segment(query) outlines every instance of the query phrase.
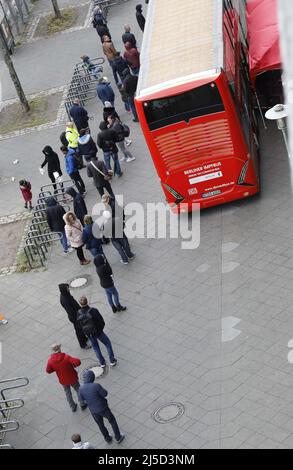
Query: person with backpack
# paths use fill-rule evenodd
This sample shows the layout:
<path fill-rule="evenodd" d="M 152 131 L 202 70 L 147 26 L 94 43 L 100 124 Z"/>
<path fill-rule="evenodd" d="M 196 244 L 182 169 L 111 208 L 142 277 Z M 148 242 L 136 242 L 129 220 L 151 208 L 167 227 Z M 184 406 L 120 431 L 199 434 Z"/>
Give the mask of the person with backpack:
<path fill-rule="evenodd" d="M 96 157 L 91 159 L 87 166 L 87 175 L 89 178 L 93 178 L 95 186 L 97 189 L 101 197 L 104 195 L 105 189 L 114 199 L 115 196 L 110 183 L 112 176 L 113 172 L 107 169 L 104 162 L 100 161 Z"/>
<path fill-rule="evenodd" d="M 53 184 L 54 191 L 57 192 L 56 177 L 59 178 L 63 175 L 62 174 L 59 157 L 58 157 L 57 153 L 53 151 L 52 147 L 49 146 L 45 146 L 42 152 L 45 156 L 45 160 L 43 162 L 40 167 L 40 173 L 44 173 L 43 167 L 44 168 L 47 164 L 48 176 Z M 61 188 L 63 188 L 63 184 L 61 182 Z"/>
<path fill-rule="evenodd" d="M 128 126 L 124 124 L 122 124 L 120 120 L 115 117 L 114 115 L 110 115 L 108 118 L 108 128 L 113 130 L 116 134 L 117 135 L 116 139 L 116 143 L 119 150 L 124 154 L 123 158 L 119 160 L 121 161 L 125 160 L 127 164 L 128 163 L 133 161 L 136 159 L 131 153 L 125 146 L 125 137 L 128 137 L 130 131 Z"/>
<path fill-rule="evenodd" d="M 123 174 L 120 165 L 118 157 L 118 149 L 116 144 L 118 137 L 116 132 L 108 128 L 107 124 L 103 120 L 99 127 L 100 131 L 98 134 L 97 143 L 99 148 L 101 148 L 103 152 L 105 165 L 108 170 L 111 170 L 111 158 L 113 159 L 114 165 L 114 173 L 120 178 Z"/>
<path fill-rule="evenodd" d="M 74 149 L 65 147 L 66 146 L 62 146 L 60 149 L 63 154 L 65 158 L 65 164 L 66 170 L 69 176 L 74 182 L 80 194 L 84 195 L 86 194 L 85 185 L 83 179 L 82 179 L 78 170 L 77 164 L 76 153 Z"/>
<path fill-rule="evenodd" d="M 119 294 L 114 284 L 113 278 L 113 274 L 112 269 L 106 258 L 102 255 L 97 255 L 94 259 L 94 263 L 96 267 L 96 271 L 99 277 L 101 287 L 104 288 L 109 305 L 112 309 L 113 313 L 124 311 L 128 308 L 127 307 L 120 305 Z"/>
<path fill-rule="evenodd" d="M 52 353 L 47 363 L 46 372 L 49 374 L 56 373 L 60 383 L 63 387 L 66 395 L 66 398 L 73 413 L 77 411 L 77 405 L 74 401 L 72 395 L 71 388 L 75 389 L 80 405 L 81 409 L 84 410 L 87 408 L 87 404 L 80 394 L 80 384 L 78 379 L 78 375 L 75 369 L 81 364 L 80 359 L 72 357 L 62 352 L 60 344 L 55 344 L 51 346 Z"/>
<path fill-rule="evenodd" d="M 78 342 L 82 349 L 88 349 L 92 346 L 87 345 L 87 338 L 84 334 L 82 330 L 77 322 L 77 315 L 80 308 L 79 304 L 71 294 L 70 292 L 70 288 L 69 284 L 63 284 L 59 284 L 60 298 L 60 303 L 63 308 L 66 312 L 68 316 L 69 321 L 73 324 Z"/>
<path fill-rule="evenodd" d="M 125 437 L 120 431 L 116 420 L 108 405 L 107 398 L 108 392 L 99 384 L 95 382 L 95 375 L 92 370 L 88 370 L 83 373 L 83 384 L 80 392 L 82 397 L 88 405 L 91 414 L 98 426 L 106 442 L 109 444 L 113 441 L 113 437 L 109 433 L 108 429 L 104 426 L 104 418 L 106 418 L 111 426 L 117 443 L 121 443 Z"/>
<path fill-rule="evenodd" d="M 77 320 L 82 329 L 84 333 L 88 338 L 94 350 L 102 368 L 106 367 L 106 363 L 105 359 L 100 350 L 99 342 L 105 345 L 109 356 L 110 364 L 113 368 L 117 364 L 117 360 L 115 357 L 110 339 L 104 332 L 105 323 L 103 318 L 98 309 L 93 308 L 88 305 L 87 297 L 83 296 L 79 299 L 79 303 L 81 307 L 78 314 Z"/>
<path fill-rule="evenodd" d="M 76 216 L 80 221 L 83 226 L 84 226 L 84 217 L 87 215 L 88 211 L 83 197 L 79 192 L 78 194 L 74 188 L 75 187 L 70 187 L 66 189 L 65 194 L 72 198 L 73 202 L 73 210 Z"/>

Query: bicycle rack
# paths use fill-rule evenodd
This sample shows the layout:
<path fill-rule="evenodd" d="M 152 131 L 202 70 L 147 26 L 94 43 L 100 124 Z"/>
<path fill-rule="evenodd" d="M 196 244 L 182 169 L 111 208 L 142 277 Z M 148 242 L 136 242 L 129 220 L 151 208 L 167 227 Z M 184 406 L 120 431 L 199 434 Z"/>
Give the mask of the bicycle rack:
<path fill-rule="evenodd" d="M 0 380 L 0 386 L 6 384 L 14 384 L 1 389 L 0 390 L 0 394 L 1 398 L 0 403 L 0 417 L 2 414 L 2 420 L 0 420 L 0 443 L 4 438 L 7 433 L 13 432 L 19 429 L 19 422 L 13 419 L 10 419 L 11 411 L 24 407 L 24 400 L 20 398 L 7 398 L 6 393 L 7 391 L 25 387 L 29 384 L 29 379 L 25 377 L 17 377 L 13 378 L 4 380 Z M 9 444 L 0 444 L 0 448 L 8 448 L 13 449 L 14 447 Z M 24 383 L 17 384 L 20 380 Z"/>

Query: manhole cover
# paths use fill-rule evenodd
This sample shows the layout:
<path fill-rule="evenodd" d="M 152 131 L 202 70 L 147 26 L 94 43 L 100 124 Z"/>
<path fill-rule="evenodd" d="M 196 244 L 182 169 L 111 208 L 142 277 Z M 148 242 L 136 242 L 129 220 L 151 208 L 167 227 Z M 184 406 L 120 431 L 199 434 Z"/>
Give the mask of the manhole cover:
<path fill-rule="evenodd" d="M 184 413 L 185 409 L 183 405 L 179 403 L 168 403 L 170 404 L 163 405 L 157 410 L 154 412 L 152 416 L 155 421 L 159 423 L 164 424 L 174 421 L 180 418 Z"/>
<path fill-rule="evenodd" d="M 84 378 L 83 377 L 84 373 L 90 370 L 94 373 L 95 377 L 95 381 L 96 380 L 107 375 L 109 368 L 106 364 L 106 367 L 102 368 L 99 363 L 96 363 L 89 366 L 88 366 L 80 372 L 81 382 L 84 382 Z"/>
<path fill-rule="evenodd" d="M 82 276 L 73 278 L 73 279 L 68 282 L 70 288 L 74 289 L 78 289 L 83 288 L 88 285 L 90 280 L 90 276 L 84 275 Z"/>

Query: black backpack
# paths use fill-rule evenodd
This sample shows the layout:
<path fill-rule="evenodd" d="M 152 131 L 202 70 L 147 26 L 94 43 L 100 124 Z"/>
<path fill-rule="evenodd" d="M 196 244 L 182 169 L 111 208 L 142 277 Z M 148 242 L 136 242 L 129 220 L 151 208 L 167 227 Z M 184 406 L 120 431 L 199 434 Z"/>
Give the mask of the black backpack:
<path fill-rule="evenodd" d="M 90 309 L 85 313 L 84 313 L 79 310 L 79 312 L 77 320 L 83 332 L 87 337 L 91 336 L 91 335 L 95 337 L 96 336 L 102 331 L 105 325 L 104 321 L 101 315 L 100 316 L 99 323 L 97 326 L 96 323 L 95 323 L 91 313 L 92 308 L 88 308 Z"/>
<path fill-rule="evenodd" d="M 66 137 L 66 133 L 64 130 L 60 135 L 60 140 L 63 146 L 68 147 L 68 141 Z"/>

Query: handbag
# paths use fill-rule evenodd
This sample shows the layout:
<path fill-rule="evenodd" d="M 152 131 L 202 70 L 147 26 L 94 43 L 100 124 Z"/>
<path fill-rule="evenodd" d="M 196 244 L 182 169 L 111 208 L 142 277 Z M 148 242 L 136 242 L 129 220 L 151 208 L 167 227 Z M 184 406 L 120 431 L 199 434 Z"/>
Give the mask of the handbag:
<path fill-rule="evenodd" d="M 113 177 L 113 172 L 112 170 L 108 170 L 108 175 L 105 175 L 102 171 L 97 168 L 95 164 L 91 161 L 90 163 L 102 176 L 103 174 L 103 176 L 106 181 L 111 181 Z"/>

